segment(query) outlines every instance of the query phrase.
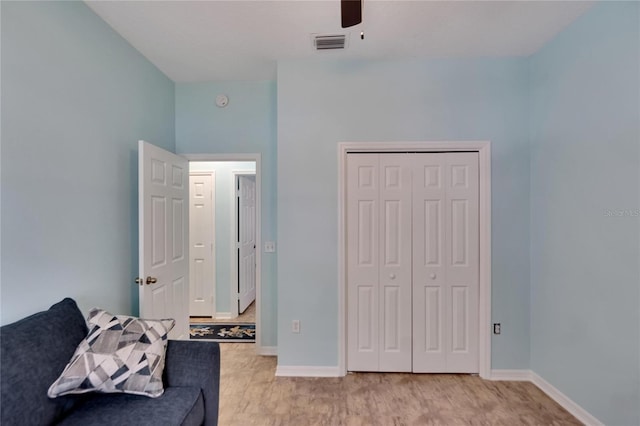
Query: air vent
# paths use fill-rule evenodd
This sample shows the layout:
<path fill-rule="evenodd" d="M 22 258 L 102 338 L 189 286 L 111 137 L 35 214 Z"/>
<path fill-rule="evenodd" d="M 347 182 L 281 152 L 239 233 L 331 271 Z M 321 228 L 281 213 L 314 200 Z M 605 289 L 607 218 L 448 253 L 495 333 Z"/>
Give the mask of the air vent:
<path fill-rule="evenodd" d="M 317 50 L 323 50 L 346 49 L 346 37 L 343 33 L 343 35 L 316 35 L 314 38 L 314 45 Z"/>

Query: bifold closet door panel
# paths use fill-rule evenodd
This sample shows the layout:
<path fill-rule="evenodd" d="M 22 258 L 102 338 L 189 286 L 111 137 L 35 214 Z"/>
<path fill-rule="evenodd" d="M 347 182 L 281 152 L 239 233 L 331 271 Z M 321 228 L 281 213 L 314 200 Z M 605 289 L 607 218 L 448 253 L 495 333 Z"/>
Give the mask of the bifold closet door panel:
<path fill-rule="evenodd" d="M 378 371 L 379 367 L 379 279 L 379 221 L 380 201 L 379 154 L 347 154 L 347 316 L 347 367 L 349 371 Z"/>
<path fill-rule="evenodd" d="M 477 153 L 444 153 L 440 154 L 418 154 L 414 168 L 413 195 L 413 372 L 478 373 L 478 304 L 479 290 L 478 157 Z"/>
<path fill-rule="evenodd" d="M 446 372 L 446 349 L 449 345 L 449 333 L 450 319 L 447 313 L 446 251 L 447 246 L 445 229 L 446 199 L 445 173 L 446 169 L 445 154 L 416 154 L 413 169 L 413 281 L 413 372 Z"/>
<path fill-rule="evenodd" d="M 412 342 L 411 323 L 411 169 L 407 155 L 349 154 L 347 161 L 347 258 L 348 354 L 347 363 L 349 371 L 381 371 L 406 372 L 411 371 Z"/>
<path fill-rule="evenodd" d="M 410 372 L 412 368 L 412 329 L 411 302 L 412 258 L 411 254 L 412 226 L 412 195 L 411 156 L 406 154 L 387 154 L 379 156 L 380 172 L 380 205 L 379 298 L 379 319 L 380 323 L 379 330 L 380 358 L 379 371 L 400 372 Z"/>
<path fill-rule="evenodd" d="M 447 370 L 451 372 L 464 373 L 477 373 L 479 369 L 478 351 L 479 323 L 479 178 L 478 153 L 451 153 L 447 155 L 446 168 L 446 240 L 450 243 L 446 253 L 447 292 L 451 323 L 449 333 L 449 345 L 447 349 Z"/>

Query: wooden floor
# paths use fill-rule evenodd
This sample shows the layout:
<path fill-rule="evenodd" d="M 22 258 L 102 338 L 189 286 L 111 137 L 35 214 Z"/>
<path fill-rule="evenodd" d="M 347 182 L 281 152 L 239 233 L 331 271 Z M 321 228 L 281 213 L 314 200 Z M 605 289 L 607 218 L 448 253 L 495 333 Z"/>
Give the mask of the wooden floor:
<path fill-rule="evenodd" d="M 309 425 L 385 425 L 580 425 L 578 421 L 531 383 L 486 381 L 476 376 L 435 374 L 354 373 L 342 378 L 291 378 L 275 377 L 276 358 L 256 356 L 254 344 L 238 343 L 222 343 L 221 348 L 221 372 L 219 425 L 280 425 L 304 426 Z"/>
<path fill-rule="evenodd" d="M 255 323 L 256 313 L 255 300 L 242 314 L 237 317 L 233 319 L 213 319 L 210 317 L 190 317 L 190 323 L 196 324 L 197 323 L 244 323 Z"/>

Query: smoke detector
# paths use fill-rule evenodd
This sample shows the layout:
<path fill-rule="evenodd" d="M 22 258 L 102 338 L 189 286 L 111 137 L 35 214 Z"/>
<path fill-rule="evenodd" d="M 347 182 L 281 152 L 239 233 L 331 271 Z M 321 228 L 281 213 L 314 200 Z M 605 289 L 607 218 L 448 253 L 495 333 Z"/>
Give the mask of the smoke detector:
<path fill-rule="evenodd" d="M 316 34 L 312 34 L 313 41 L 313 45 L 315 49 L 319 51 L 324 50 L 328 50 L 345 49 L 347 46 L 347 36 L 344 34 L 322 35 Z"/>

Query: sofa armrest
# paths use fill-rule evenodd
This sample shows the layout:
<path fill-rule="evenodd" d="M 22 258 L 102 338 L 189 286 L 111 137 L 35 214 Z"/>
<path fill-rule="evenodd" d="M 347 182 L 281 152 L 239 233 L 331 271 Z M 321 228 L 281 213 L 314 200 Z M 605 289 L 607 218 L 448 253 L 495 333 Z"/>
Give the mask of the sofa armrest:
<path fill-rule="evenodd" d="M 220 351 L 218 342 L 186 341 L 168 340 L 163 380 L 166 387 L 200 387 L 203 395 L 205 410 L 204 426 L 217 426 L 218 418 L 220 366 Z"/>

